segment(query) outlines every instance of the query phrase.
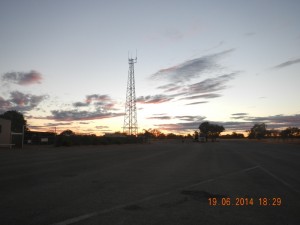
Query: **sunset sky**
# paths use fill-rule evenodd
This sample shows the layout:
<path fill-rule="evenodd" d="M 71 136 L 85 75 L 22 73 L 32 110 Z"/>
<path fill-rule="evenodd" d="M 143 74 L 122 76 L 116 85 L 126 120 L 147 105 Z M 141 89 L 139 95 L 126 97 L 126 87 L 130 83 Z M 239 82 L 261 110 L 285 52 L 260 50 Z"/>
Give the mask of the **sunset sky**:
<path fill-rule="evenodd" d="M 251 128 L 255 123 L 264 122 L 271 128 L 300 127 L 300 103 L 299 96 L 300 72 L 300 0 L 290 0 L 217 1 L 185 0 L 131 1 L 99 0 L 0 0 L 0 113 L 10 110 L 18 110 L 24 114 L 31 130 L 53 131 L 56 126 L 58 132 L 68 129 L 81 133 L 92 133 L 100 135 L 106 132 L 123 131 L 124 108 L 128 71 L 128 57 L 135 57 L 137 49 L 137 62 L 135 66 L 135 72 L 138 124 L 140 133 L 144 129 L 155 128 L 165 132 L 186 133 L 195 131 L 201 122 L 209 121 L 223 125 L 227 131 L 244 131 Z"/>

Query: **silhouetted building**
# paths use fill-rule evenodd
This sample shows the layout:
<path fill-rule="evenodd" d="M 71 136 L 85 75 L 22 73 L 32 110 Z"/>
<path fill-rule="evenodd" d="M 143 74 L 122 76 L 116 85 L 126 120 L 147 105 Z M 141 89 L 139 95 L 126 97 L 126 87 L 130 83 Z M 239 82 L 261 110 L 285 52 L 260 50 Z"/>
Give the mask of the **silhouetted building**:
<path fill-rule="evenodd" d="M 5 120 L 7 119 L 0 118 L 0 145 L 7 145 L 11 144 L 11 121 L 9 120 Z"/>
<path fill-rule="evenodd" d="M 54 144 L 55 140 L 55 133 L 51 132 L 44 132 L 32 131 L 28 131 L 25 133 L 24 142 L 26 144 Z"/>

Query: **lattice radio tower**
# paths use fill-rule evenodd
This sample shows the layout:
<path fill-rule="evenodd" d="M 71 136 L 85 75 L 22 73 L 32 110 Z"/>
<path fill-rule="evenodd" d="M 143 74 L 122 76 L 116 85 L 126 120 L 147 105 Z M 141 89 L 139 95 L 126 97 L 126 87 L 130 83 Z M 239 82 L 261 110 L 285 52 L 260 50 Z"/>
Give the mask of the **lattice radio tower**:
<path fill-rule="evenodd" d="M 133 58 L 132 57 L 128 57 L 129 69 L 128 73 L 127 88 L 126 96 L 125 113 L 124 121 L 123 132 L 129 135 L 134 135 L 136 136 L 138 132 L 137 118 L 136 103 L 135 88 L 134 67 L 134 63 L 137 63 L 137 57 Z"/>

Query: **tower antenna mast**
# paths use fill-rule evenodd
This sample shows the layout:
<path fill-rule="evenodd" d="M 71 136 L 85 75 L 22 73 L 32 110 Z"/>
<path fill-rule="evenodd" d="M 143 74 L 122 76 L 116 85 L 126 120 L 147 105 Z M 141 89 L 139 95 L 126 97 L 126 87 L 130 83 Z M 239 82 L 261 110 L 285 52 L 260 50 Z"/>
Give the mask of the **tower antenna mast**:
<path fill-rule="evenodd" d="M 126 95 L 125 112 L 124 121 L 123 132 L 127 134 L 128 135 L 132 135 L 136 136 L 138 134 L 137 115 L 136 104 L 135 87 L 134 66 L 135 63 L 137 63 L 137 56 L 134 58 L 130 57 L 129 59 L 129 55 L 128 53 L 128 58 L 129 68 L 128 73 L 127 88 Z"/>

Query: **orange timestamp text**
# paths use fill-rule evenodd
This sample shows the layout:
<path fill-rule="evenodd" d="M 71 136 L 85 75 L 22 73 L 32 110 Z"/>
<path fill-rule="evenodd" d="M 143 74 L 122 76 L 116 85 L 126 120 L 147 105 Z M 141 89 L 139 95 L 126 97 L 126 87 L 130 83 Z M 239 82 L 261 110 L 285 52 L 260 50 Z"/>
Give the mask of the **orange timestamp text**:
<path fill-rule="evenodd" d="M 208 199 L 208 205 L 211 206 L 256 206 L 254 205 L 263 206 L 272 206 L 277 207 L 282 205 L 282 198 L 280 197 L 262 197 L 258 198 L 246 197 L 234 197 L 236 198 L 229 197 L 225 197 L 219 198 L 215 197 L 211 197 L 209 198 Z"/>

